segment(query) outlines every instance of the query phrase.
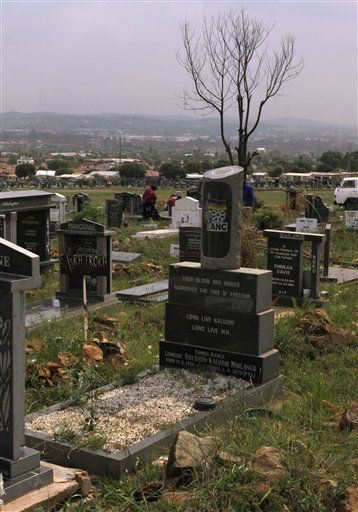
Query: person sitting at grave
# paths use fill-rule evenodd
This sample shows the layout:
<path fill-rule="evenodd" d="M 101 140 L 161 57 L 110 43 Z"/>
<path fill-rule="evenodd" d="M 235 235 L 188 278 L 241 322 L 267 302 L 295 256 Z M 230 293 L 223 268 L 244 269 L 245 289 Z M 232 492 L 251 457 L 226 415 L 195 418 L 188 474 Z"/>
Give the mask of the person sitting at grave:
<path fill-rule="evenodd" d="M 156 208 L 156 203 L 157 197 L 155 192 L 158 188 L 154 185 L 149 185 L 145 190 L 142 201 L 142 209 L 143 207 L 142 215 L 144 219 L 160 220 L 160 216 Z"/>
<path fill-rule="evenodd" d="M 249 183 L 245 181 L 244 183 L 243 190 L 243 206 L 249 207 L 253 207 L 254 205 L 254 191 L 253 186 Z"/>
<path fill-rule="evenodd" d="M 176 200 L 181 199 L 181 196 L 179 192 L 176 192 L 170 196 L 167 203 L 167 209 L 169 213 L 170 218 L 172 214 L 172 208 L 175 206 Z"/>

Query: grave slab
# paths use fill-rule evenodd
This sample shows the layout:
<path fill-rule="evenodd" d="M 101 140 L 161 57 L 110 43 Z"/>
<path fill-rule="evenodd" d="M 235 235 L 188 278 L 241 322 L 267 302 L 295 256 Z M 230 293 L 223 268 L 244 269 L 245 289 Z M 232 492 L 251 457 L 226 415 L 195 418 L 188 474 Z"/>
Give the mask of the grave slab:
<path fill-rule="evenodd" d="M 75 473 L 78 469 L 69 469 L 47 463 L 47 466 L 53 470 L 54 478 L 54 482 L 39 489 L 32 491 L 30 495 L 23 496 L 16 499 L 4 506 L 1 512 L 30 512 L 38 510 L 41 506 L 46 508 L 46 510 L 57 505 L 78 492 L 79 486 L 75 478 Z"/>
<path fill-rule="evenodd" d="M 158 230 L 143 231 L 137 232 L 134 236 L 133 234 L 131 238 L 137 239 L 154 238 L 162 238 L 167 236 L 174 235 L 179 233 L 179 229 L 160 229 Z"/>
<path fill-rule="evenodd" d="M 127 289 L 116 292 L 116 295 L 119 300 L 131 300 L 135 301 L 150 296 L 164 292 L 168 290 L 168 280 L 166 279 L 164 280 L 156 281 L 156 282 Z"/>
<path fill-rule="evenodd" d="M 183 429 L 197 434 L 208 428 L 224 423 L 235 415 L 238 407 L 257 407 L 269 402 L 278 394 L 282 393 L 283 377 L 279 376 L 264 383 L 250 386 L 231 397 L 213 410 L 199 412 L 187 418 L 167 429 L 139 442 L 135 443 L 120 451 L 110 454 L 103 451 L 77 447 L 69 443 L 54 441 L 52 437 L 39 432 L 26 430 L 26 441 L 28 445 L 41 450 L 46 461 L 68 466 L 81 468 L 95 474 L 115 478 L 121 478 L 127 471 L 132 472 L 138 470 L 138 463 L 141 465 L 156 458 L 165 449 L 169 449 L 177 433 Z M 56 410 L 62 409 L 61 404 L 57 404 Z"/>
<path fill-rule="evenodd" d="M 143 256 L 139 253 L 126 252 L 116 251 L 112 251 L 112 262 L 115 263 L 130 263 L 139 259 Z"/>
<path fill-rule="evenodd" d="M 328 275 L 321 277 L 321 281 L 326 282 L 346 283 L 351 282 L 358 281 L 358 269 L 356 268 L 329 267 Z"/>

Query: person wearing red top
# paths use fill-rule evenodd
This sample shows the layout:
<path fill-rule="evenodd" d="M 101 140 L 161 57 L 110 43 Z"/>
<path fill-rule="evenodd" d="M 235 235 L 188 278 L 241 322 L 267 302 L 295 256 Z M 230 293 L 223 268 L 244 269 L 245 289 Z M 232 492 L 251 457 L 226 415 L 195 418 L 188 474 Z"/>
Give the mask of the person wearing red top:
<path fill-rule="evenodd" d="M 154 185 L 146 187 L 142 200 L 142 206 L 143 210 L 142 215 L 144 219 L 148 219 L 152 218 L 154 220 L 160 220 L 160 216 L 155 206 L 157 198 L 155 191 L 158 188 Z"/>
<path fill-rule="evenodd" d="M 175 206 L 176 200 L 181 199 L 181 196 L 178 194 L 172 194 L 168 200 L 167 204 L 168 204 L 169 217 L 170 216 L 172 215 L 172 208 Z"/>

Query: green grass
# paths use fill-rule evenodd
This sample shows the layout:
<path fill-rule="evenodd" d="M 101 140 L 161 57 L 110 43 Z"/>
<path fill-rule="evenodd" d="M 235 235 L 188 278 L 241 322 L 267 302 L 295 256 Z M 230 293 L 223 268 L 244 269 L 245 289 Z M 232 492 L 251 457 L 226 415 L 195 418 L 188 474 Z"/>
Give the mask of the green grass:
<path fill-rule="evenodd" d="M 28 339 L 40 339 L 43 343 L 43 348 L 36 352 L 28 354 L 27 359 L 28 370 L 27 374 L 26 403 L 27 412 L 31 412 L 64 400 L 80 401 L 86 392 L 112 382 L 120 381 L 127 382 L 132 382 L 135 376 L 141 371 L 154 366 L 158 361 L 158 344 L 163 335 L 163 306 L 159 304 L 144 306 L 121 305 L 110 315 L 118 319 L 109 337 L 110 341 L 119 342 L 125 344 L 128 363 L 118 372 L 105 360 L 95 365 L 88 365 L 85 361 L 82 354 L 83 336 L 83 326 L 81 317 L 72 319 L 42 324 L 39 328 L 31 332 Z M 49 387 L 43 380 L 39 378 L 35 368 L 31 372 L 31 365 L 46 365 L 49 361 L 57 362 L 58 354 L 62 352 L 69 352 L 80 360 L 75 367 L 68 369 L 68 380 L 60 380 L 55 387 Z M 93 316 L 99 316 L 98 311 L 90 316 L 90 326 L 89 341 L 104 328 L 93 321 Z"/>
<path fill-rule="evenodd" d="M 133 504 L 130 494 L 139 486 L 162 477 L 162 470 L 152 465 L 145 466 L 133 475 L 124 475 L 120 481 L 99 479 L 95 486 L 95 499 L 88 503 L 68 501 L 66 508 L 74 512 L 156 511 L 169 512 L 176 511 L 281 512 L 285 503 L 291 512 L 333 512 L 347 486 L 357 485 L 357 473 L 352 459 L 357 456 L 357 432 L 340 431 L 337 427 L 338 416 L 332 417 L 332 411 L 341 411 L 350 400 L 356 399 L 358 380 L 358 355 L 357 346 L 338 345 L 317 351 L 296 327 L 301 317 L 307 314 L 308 310 L 296 309 L 294 316 L 280 319 L 275 326 L 275 343 L 280 352 L 282 373 L 285 377 L 285 395 L 273 418 L 249 419 L 242 408 L 238 407 L 233 418 L 221 426 L 206 433 L 215 438 L 220 449 L 241 457 L 241 463 L 229 463 L 224 466 L 216 464 L 203 474 L 199 472 L 190 489 L 194 494 L 193 502 L 172 504 L 161 501 L 151 504 Z M 128 317 L 119 316 L 118 335 L 125 340 L 132 366 L 136 370 L 153 365 L 157 360 L 157 343 L 161 336 L 163 328 L 163 308 L 159 305 L 143 308 L 126 306 L 124 310 Z M 347 284 L 342 286 L 330 284 L 328 288 L 331 298 L 329 312 L 334 328 L 342 327 L 357 330 L 358 299 L 354 285 Z M 284 462 L 285 474 L 281 480 L 270 485 L 271 491 L 259 486 L 265 480 L 249 467 L 255 451 L 263 446 L 273 446 L 279 451 Z M 320 495 L 315 486 L 321 479 L 332 479 L 337 481 L 337 487 L 326 497 Z M 92 433 L 89 437 L 90 447 L 100 447 L 102 440 Z M 48 355 L 56 353 L 52 340 L 47 349 Z M 70 349 L 78 353 L 77 343 L 68 341 Z M 71 433 L 64 430 L 61 435 L 69 440 Z M 72 328 L 68 325 L 64 338 Z M 53 399 L 49 390 L 48 403 Z M 143 309 L 145 318 L 138 312 Z M 149 342 L 153 348 L 147 351 Z M 100 364 L 97 371 L 104 370 Z"/>

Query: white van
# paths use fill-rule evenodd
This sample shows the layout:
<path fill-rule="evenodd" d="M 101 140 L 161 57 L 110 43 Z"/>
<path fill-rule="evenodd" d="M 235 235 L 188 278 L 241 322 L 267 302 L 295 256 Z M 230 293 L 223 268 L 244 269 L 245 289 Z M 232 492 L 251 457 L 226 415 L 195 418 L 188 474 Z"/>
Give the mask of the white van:
<path fill-rule="evenodd" d="M 334 196 L 334 204 L 344 205 L 347 198 L 352 197 L 358 197 L 358 177 L 349 177 L 343 179 L 339 186 L 335 189 Z"/>

